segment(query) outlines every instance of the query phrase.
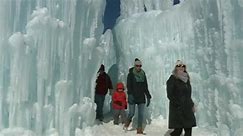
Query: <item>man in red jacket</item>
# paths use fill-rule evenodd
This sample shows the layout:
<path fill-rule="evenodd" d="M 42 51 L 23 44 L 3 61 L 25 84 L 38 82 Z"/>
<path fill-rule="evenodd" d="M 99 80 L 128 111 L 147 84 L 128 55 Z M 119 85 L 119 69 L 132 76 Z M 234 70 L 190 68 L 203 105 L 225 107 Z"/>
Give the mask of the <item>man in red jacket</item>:
<path fill-rule="evenodd" d="M 107 95 L 108 89 L 113 89 L 111 80 L 109 76 L 105 71 L 105 67 L 102 63 L 101 65 L 98 72 L 99 74 L 96 80 L 95 95 L 95 102 L 97 106 L 96 113 L 96 119 L 101 120 L 99 121 L 103 121 L 104 118 L 103 113 L 103 108 L 105 97 L 106 93 Z"/>
<path fill-rule="evenodd" d="M 113 115 L 114 120 L 114 124 L 117 125 L 119 124 L 119 116 L 121 116 L 122 123 L 124 124 L 126 120 L 126 114 L 125 110 L 127 107 L 127 102 L 126 93 L 124 91 L 124 86 L 122 82 L 118 82 L 120 83 L 117 83 L 116 91 L 114 93 L 112 97 L 112 106 L 114 110 Z"/>

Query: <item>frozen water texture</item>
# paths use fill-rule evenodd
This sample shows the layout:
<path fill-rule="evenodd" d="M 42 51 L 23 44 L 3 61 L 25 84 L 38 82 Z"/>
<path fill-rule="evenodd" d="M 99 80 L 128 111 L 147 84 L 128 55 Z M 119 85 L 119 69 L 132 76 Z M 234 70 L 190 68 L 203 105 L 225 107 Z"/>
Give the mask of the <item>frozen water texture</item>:
<path fill-rule="evenodd" d="M 243 18 L 241 14 L 243 10 L 243 0 L 184 0 L 174 7 L 171 0 L 121 0 L 121 14 L 113 31 L 108 30 L 102 36 L 103 26 L 102 21 L 106 0 L 57 0 L 53 1 L 45 0 L 2 0 L 0 8 L 0 121 L 0 135 L 7 136 L 17 135 L 24 136 L 44 135 L 49 136 L 72 136 L 77 135 L 94 136 L 102 134 L 107 136 L 112 135 L 135 135 L 135 130 L 124 134 L 121 126 L 113 126 L 112 121 L 101 125 L 96 125 L 95 117 L 94 90 L 97 71 L 101 63 L 105 64 L 107 73 L 111 75 L 114 86 L 117 81 L 126 82 L 126 77 L 128 70 L 133 64 L 134 58 L 137 57 L 141 59 L 148 79 L 149 88 L 153 98 L 150 107 L 146 109 L 146 119 L 152 119 L 146 126 L 147 135 L 162 135 L 167 133 L 168 101 L 166 95 L 166 87 L 165 83 L 172 71 L 176 60 L 181 59 L 187 64 L 187 68 L 190 75 L 193 92 L 192 96 L 197 108 L 196 116 L 198 127 L 192 130 L 194 136 L 241 136 L 243 132 L 243 76 L 241 71 L 243 64 Z M 110 98 L 107 94 L 104 109 L 105 114 L 110 112 Z M 147 12 L 143 11 L 145 5 Z"/>

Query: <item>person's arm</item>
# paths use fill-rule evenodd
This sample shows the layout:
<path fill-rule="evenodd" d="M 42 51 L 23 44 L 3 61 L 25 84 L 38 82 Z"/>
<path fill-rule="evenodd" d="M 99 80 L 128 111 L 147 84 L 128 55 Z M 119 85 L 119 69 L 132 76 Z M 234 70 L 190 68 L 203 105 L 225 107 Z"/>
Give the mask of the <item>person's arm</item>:
<path fill-rule="evenodd" d="M 167 89 L 166 87 L 167 91 L 167 97 L 170 101 L 171 103 L 178 107 L 180 106 L 180 104 L 178 100 L 174 97 L 173 90 L 175 89 L 174 86 L 175 88 L 174 84 L 175 80 L 173 76 L 169 76 L 171 77 L 167 80 L 166 85 L 167 83 Z"/>
<path fill-rule="evenodd" d="M 192 111 L 195 112 L 196 112 L 196 107 L 191 97 L 192 90 L 191 87 L 190 80 L 188 80 L 187 84 L 188 88 L 188 90 L 189 88 L 191 93 L 189 94 L 190 100 L 190 104 L 192 108 Z"/>
<path fill-rule="evenodd" d="M 110 75 L 107 75 L 108 83 L 109 95 L 111 95 L 112 96 L 115 91 L 116 90 L 113 90 L 112 82 L 109 76 Z"/>
<path fill-rule="evenodd" d="M 114 93 L 113 92 L 112 99 L 113 102 L 116 101 L 117 97 L 116 99 L 116 94 Z"/>
<path fill-rule="evenodd" d="M 144 73 L 145 79 L 145 83 L 144 81 L 145 85 L 145 92 L 144 92 L 146 96 L 147 100 L 147 103 L 146 101 L 147 105 L 146 103 L 147 108 L 150 104 L 151 97 L 152 98 L 148 89 L 147 79 L 145 74 Z"/>
<path fill-rule="evenodd" d="M 189 101 L 191 106 L 193 107 L 194 105 L 194 103 L 191 97 L 192 90 L 191 87 L 190 80 L 188 80 L 188 82 L 186 84 L 189 91 L 190 92 L 188 98 L 189 96 L 190 101 Z"/>
<path fill-rule="evenodd" d="M 152 98 L 150 93 L 148 89 L 148 87 L 146 75 L 145 76 L 145 94 L 147 98 L 147 99 L 151 99 Z"/>
<path fill-rule="evenodd" d="M 132 83 L 132 74 L 130 72 L 127 77 L 127 93 L 130 94 L 131 94 L 133 88 Z"/>
<path fill-rule="evenodd" d="M 112 82 L 109 76 L 107 74 L 108 82 L 108 87 L 111 91 L 113 89 Z"/>
<path fill-rule="evenodd" d="M 124 91 L 124 97 L 126 105 L 127 103 L 127 96 Z"/>
<path fill-rule="evenodd" d="M 127 99 L 125 91 L 123 94 L 124 96 L 123 103 L 124 101 L 124 108 L 127 109 Z"/>

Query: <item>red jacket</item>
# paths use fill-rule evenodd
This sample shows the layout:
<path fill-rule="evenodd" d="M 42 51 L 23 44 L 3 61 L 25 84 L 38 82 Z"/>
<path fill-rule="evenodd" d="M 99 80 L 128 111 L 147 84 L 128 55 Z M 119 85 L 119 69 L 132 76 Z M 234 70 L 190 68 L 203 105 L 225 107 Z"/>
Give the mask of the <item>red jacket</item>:
<path fill-rule="evenodd" d="M 126 95 L 124 91 L 120 91 L 119 93 L 119 91 L 115 91 L 112 97 L 112 105 L 113 109 L 122 110 L 122 109 L 126 109 L 127 107 L 127 100 Z M 120 102 L 120 106 L 119 104 Z"/>

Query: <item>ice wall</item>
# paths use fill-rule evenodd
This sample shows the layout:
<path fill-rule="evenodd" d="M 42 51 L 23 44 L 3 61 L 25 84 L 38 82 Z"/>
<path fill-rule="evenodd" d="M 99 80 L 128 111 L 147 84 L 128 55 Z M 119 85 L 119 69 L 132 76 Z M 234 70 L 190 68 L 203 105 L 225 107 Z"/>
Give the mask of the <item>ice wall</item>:
<path fill-rule="evenodd" d="M 166 10 L 155 10 L 144 13 L 142 4 L 135 0 L 123 1 L 121 14 L 123 15 L 115 29 L 115 41 L 119 49 L 118 61 L 125 76 L 128 70 L 126 68 L 132 65 L 131 61 L 136 57 L 142 58 L 143 63 L 143 67 L 148 77 L 149 87 L 153 96 L 152 108 L 154 117 L 162 114 L 166 119 L 168 110 L 167 109 L 168 101 L 166 97 L 165 83 L 174 67 L 174 64 L 177 59 L 182 59 L 188 66 L 188 70 L 190 74 L 193 88 L 193 98 L 197 106 L 198 111 L 196 114 L 198 124 L 200 127 L 209 126 L 217 131 L 219 136 L 238 136 L 242 135 L 243 123 L 243 94 L 242 90 L 243 84 L 241 71 L 243 63 L 242 59 L 243 47 L 243 28 L 242 24 L 243 18 L 241 14 L 243 10 L 242 1 L 232 0 L 200 0 L 196 1 L 190 0 L 185 1 L 178 5 L 171 7 Z M 132 8 L 132 4 L 125 3 L 135 3 L 136 8 Z"/>
<path fill-rule="evenodd" d="M 104 35 L 101 36 L 103 30 L 102 19 L 102 15 L 105 5 L 105 0 L 57 0 L 53 1 L 47 0 L 1 0 L 0 13 L 1 18 L 0 25 L 0 98 L 0 126 L 1 132 L 7 135 L 23 135 L 29 132 L 24 132 L 24 130 L 31 131 L 32 135 L 75 135 L 75 129 L 79 129 L 94 124 L 96 106 L 93 101 L 94 89 L 94 82 L 96 78 L 98 69 L 101 63 L 105 64 L 107 71 L 116 62 L 111 31 L 107 31 Z"/>
<path fill-rule="evenodd" d="M 165 92 L 165 83 L 170 74 L 177 59 L 183 59 L 188 66 L 193 88 L 193 98 L 197 106 L 198 111 L 196 114 L 199 127 L 209 126 L 217 131 L 219 136 L 240 136 L 243 132 L 243 90 L 242 75 L 240 70 L 243 65 L 242 55 L 243 33 L 243 19 L 242 15 L 243 7 L 243 0 L 186 0 L 172 8 L 172 0 L 121 0 L 121 16 L 114 31 L 109 30 L 103 35 L 102 15 L 105 7 L 105 0 L 1 0 L 0 9 L 0 130 L 0 134 L 7 135 L 74 135 L 78 133 L 82 134 L 82 128 L 92 125 L 95 117 L 95 106 L 93 100 L 96 73 L 100 64 L 104 63 L 108 73 L 118 74 L 118 80 L 125 82 L 128 68 L 132 66 L 135 57 L 139 57 L 143 63 L 143 67 L 147 75 L 150 89 L 153 99 L 150 107 L 146 108 L 155 117 L 161 115 L 166 119 L 168 111 L 168 102 Z M 105 113 L 109 110 L 109 102 L 105 101 Z M 145 5 L 147 12 L 143 11 Z M 116 65 L 119 71 L 116 73 Z"/>

